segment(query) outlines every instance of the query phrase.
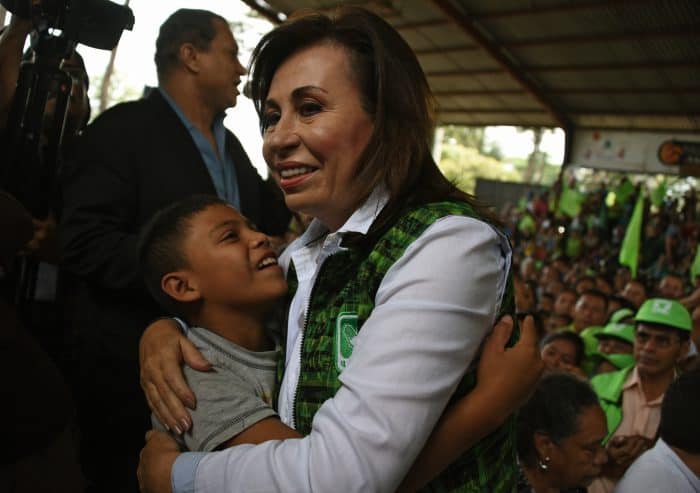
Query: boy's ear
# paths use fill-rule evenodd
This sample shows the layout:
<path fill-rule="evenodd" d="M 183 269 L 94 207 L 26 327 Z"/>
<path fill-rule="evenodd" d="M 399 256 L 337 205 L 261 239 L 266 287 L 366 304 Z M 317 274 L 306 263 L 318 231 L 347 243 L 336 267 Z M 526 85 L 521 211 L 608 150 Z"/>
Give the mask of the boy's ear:
<path fill-rule="evenodd" d="M 164 275 L 161 281 L 161 289 L 170 297 L 179 302 L 191 302 L 199 300 L 201 298 L 201 294 L 193 281 L 186 271 L 176 271 Z"/>

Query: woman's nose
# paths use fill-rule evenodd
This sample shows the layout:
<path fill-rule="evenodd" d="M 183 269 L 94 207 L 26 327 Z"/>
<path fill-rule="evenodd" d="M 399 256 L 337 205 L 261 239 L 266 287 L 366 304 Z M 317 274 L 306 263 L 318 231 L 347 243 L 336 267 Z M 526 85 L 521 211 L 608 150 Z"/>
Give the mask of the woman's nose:
<path fill-rule="evenodd" d="M 271 151 L 275 153 L 283 153 L 298 146 L 300 141 L 295 122 L 292 118 L 282 118 L 264 135 L 264 146 Z"/>

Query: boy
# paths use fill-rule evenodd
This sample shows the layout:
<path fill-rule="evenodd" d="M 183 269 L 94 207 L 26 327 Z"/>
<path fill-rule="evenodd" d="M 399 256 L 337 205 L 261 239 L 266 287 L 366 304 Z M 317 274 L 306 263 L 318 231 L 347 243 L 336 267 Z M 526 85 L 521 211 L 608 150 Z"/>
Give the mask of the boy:
<path fill-rule="evenodd" d="M 185 320 L 189 328 L 186 334 L 212 365 L 212 371 L 201 372 L 184 367 L 186 378 L 198 397 L 198 406 L 192 413 L 194 427 L 182 436 L 180 429 L 175 429 L 182 445 L 190 450 L 209 451 L 242 443 L 259 443 L 267 439 L 301 437 L 298 433 L 282 424 L 272 406 L 279 349 L 265 330 L 266 319 L 281 297 L 286 293 L 287 285 L 268 238 L 256 229 L 237 211 L 225 202 L 213 196 L 193 195 L 158 212 L 143 230 L 139 252 L 141 265 L 147 288 L 155 299 L 169 312 Z M 153 417 L 154 426 L 161 427 L 160 423 Z"/>

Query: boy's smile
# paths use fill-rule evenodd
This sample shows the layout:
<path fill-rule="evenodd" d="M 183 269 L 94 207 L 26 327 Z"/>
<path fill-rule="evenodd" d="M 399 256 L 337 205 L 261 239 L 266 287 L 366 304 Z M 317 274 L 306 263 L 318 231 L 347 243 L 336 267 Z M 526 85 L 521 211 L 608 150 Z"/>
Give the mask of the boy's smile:
<path fill-rule="evenodd" d="M 268 309 L 271 302 L 275 302 L 286 293 L 287 288 L 281 267 L 277 264 L 277 257 L 271 248 L 269 239 L 237 211 L 232 207 L 221 204 L 216 204 L 195 215 L 189 222 L 189 227 L 183 247 L 188 266 L 186 270 L 193 287 L 199 291 L 203 308 L 217 306 L 256 311 L 261 308 Z"/>

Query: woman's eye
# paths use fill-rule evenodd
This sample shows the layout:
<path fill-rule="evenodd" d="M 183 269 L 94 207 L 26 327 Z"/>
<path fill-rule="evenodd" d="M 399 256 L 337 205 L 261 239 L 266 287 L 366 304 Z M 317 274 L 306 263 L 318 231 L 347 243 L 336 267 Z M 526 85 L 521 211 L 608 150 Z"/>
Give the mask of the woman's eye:
<path fill-rule="evenodd" d="M 310 116 L 316 114 L 321 111 L 322 107 L 320 104 L 313 102 L 304 102 L 300 107 L 299 111 L 302 116 Z"/>
<path fill-rule="evenodd" d="M 265 113 L 262 118 L 261 124 L 263 131 L 267 130 L 270 127 L 275 125 L 279 120 L 279 114 L 275 112 L 271 112 L 269 113 Z"/>

